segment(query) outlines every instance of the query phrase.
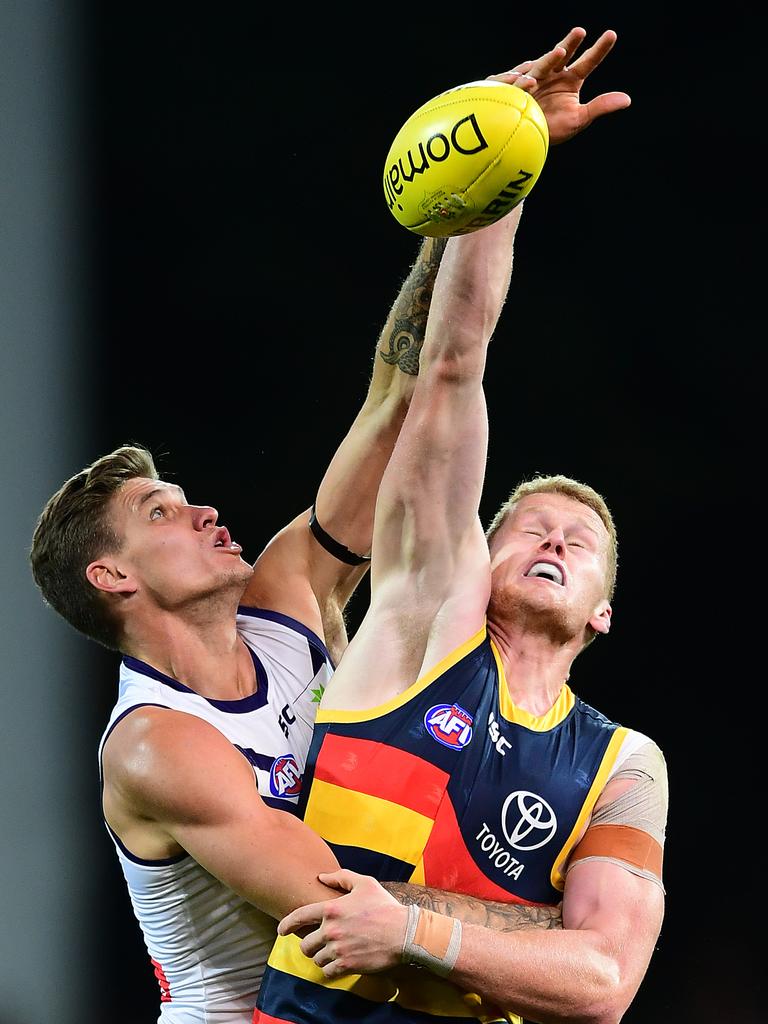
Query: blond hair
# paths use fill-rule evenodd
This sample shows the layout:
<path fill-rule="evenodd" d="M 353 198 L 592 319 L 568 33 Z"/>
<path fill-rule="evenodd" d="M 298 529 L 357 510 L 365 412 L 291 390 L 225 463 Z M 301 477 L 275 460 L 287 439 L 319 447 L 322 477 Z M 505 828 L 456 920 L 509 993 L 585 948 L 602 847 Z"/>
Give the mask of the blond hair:
<path fill-rule="evenodd" d="M 486 533 L 488 543 L 520 500 L 529 495 L 540 493 L 550 493 L 559 494 L 577 501 L 592 509 L 599 517 L 606 529 L 609 539 L 606 581 L 606 592 L 608 599 L 612 599 L 615 589 L 618 564 L 618 539 L 613 517 L 603 497 L 590 486 L 571 478 L 561 475 L 537 476 L 519 483 L 510 496 L 496 513 Z"/>
<path fill-rule="evenodd" d="M 145 447 L 125 445 L 101 457 L 66 481 L 48 501 L 38 519 L 29 555 L 34 579 L 46 602 L 76 629 L 110 649 L 119 650 L 120 635 L 119 626 L 102 596 L 86 578 L 85 570 L 91 562 L 109 552 L 118 552 L 123 544 L 110 519 L 109 508 L 111 498 L 127 480 L 138 477 L 158 479 L 153 457 Z"/>

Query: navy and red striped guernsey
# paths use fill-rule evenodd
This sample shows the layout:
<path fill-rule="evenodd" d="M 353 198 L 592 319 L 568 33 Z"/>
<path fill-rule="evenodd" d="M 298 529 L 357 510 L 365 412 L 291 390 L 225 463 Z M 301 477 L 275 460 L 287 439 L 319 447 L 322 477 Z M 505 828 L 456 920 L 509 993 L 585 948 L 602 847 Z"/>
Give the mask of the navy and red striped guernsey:
<path fill-rule="evenodd" d="M 320 707 L 299 808 L 306 822 L 330 844 L 342 866 L 387 881 L 406 881 L 503 902 L 555 905 L 562 899 L 563 867 L 609 777 L 647 737 L 617 725 L 576 697 L 566 684 L 552 709 L 538 718 L 512 704 L 497 649 L 484 628 L 393 701 L 364 711 L 348 712 Z M 409 966 L 370 976 L 352 975 L 328 982 L 315 964 L 301 953 L 297 936 L 277 938 L 262 983 L 253 1024 L 315 1024 L 319 1021 L 355 1021 L 373 1024 L 442 1024 L 472 1020 L 520 1020 L 514 1014 L 502 1014 L 429 971 Z"/>

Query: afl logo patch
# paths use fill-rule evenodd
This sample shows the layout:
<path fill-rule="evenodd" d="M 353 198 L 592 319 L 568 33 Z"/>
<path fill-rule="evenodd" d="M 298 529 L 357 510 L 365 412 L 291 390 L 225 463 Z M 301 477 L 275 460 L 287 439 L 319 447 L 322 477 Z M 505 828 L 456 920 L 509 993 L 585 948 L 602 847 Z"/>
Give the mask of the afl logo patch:
<path fill-rule="evenodd" d="M 270 771 L 270 792 L 277 797 L 292 797 L 298 795 L 301 790 L 301 776 L 296 759 L 292 753 L 278 756 L 274 761 Z"/>
<path fill-rule="evenodd" d="M 473 732 L 472 726 L 473 720 L 472 716 L 457 704 L 439 704 L 429 709 L 424 716 L 424 724 L 431 737 L 443 745 L 452 749 L 461 750 L 470 742 Z"/>

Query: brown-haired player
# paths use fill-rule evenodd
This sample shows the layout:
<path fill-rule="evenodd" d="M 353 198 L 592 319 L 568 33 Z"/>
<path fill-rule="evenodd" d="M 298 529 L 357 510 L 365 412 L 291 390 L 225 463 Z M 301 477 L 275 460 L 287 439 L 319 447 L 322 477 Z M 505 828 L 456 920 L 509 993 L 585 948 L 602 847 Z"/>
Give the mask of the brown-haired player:
<path fill-rule="evenodd" d="M 251 564 L 211 506 L 190 503 L 180 487 L 160 478 L 149 450 L 125 444 L 74 475 L 49 499 L 36 524 L 30 557 L 34 577 L 46 602 L 83 634 L 121 654 L 119 694 L 100 747 L 104 814 L 161 989 L 161 1020 L 171 1022 L 250 1022 L 265 959 L 275 937 L 276 919 L 300 904 L 329 891 L 317 881 L 317 868 L 337 866 L 329 848 L 294 814 L 319 697 L 347 643 L 343 609 L 368 566 L 375 495 L 412 391 L 432 287 L 443 244 L 426 239 L 381 332 L 366 400 L 318 487 L 315 504 L 286 525 Z"/>

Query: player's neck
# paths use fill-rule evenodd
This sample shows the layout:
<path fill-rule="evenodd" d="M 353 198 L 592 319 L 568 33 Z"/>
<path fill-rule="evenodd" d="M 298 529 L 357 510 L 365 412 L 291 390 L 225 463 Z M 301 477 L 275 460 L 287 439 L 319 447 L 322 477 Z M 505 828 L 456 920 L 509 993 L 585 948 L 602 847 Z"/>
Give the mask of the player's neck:
<path fill-rule="evenodd" d="M 133 656 L 208 698 L 223 700 L 236 700 L 252 694 L 256 687 L 255 671 L 250 653 L 238 636 L 234 613 L 218 619 L 211 618 L 201 622 L 175 614 L 157 612 L 151 624 L 145 624 L 139 636 L 129 640 L 128 648 Z"/>
<path fill-rule="evenodd" d="M 528 633 L 489 620 L 488 629 L 500 656 L 510 696 L 516 706 L 536 716 L 542 716 L 555 704 L 568 677 L 575 654 L 570 645 L 564 645 L 545 635 Z"/>

